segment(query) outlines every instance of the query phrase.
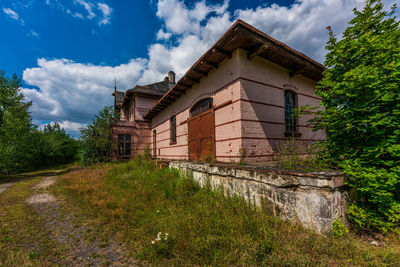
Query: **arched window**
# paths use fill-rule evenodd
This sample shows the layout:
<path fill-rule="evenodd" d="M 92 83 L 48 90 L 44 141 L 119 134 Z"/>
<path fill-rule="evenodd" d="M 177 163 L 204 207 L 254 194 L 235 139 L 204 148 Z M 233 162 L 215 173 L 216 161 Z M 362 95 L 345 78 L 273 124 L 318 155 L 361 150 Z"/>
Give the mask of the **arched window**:
<path fill-rule="evenodd" d="M 285 132 L 288 133 L 296 133 L 297 129 L 296 125 L 297 125 L 295 114 L 295 110 L 297 107 L 296 99 L 296 95 L 294 92 L 290 91 L 285 91 L 284 105 L 285 107 Z"/>
<path fill-rule="evenodd" d="M 170 122 L 170 142 L 171 144 L 175 144 L 177 143 L 176 130 L 176 117 L 175 115 L 171 117 Z"/>
<path fill-rule="evenodd" d="M 190 111 L 191 118 L 192 117 L 196 116 L 206 111 L 211 109 L 213 106 L 213 99 L 211 98 L 207 98 L 201 100 L 194 105 Z"/>

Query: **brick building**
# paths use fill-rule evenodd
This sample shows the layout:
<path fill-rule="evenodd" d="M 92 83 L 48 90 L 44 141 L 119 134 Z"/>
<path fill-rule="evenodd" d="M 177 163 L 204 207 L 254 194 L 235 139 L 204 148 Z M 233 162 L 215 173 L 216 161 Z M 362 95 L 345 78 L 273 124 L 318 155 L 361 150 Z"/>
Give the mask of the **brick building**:
<path fill-rule="evenodd" d="M 247 162 L 270 161 L 278 151 L 279 144 L 291 137 L 297 145 L 324 140 L 325 132 L 313 132 L 306 122 L 311 118 L 307 116 L 297 119 L 292 116 L 294 109 L 303 105 L 318 106 L 321 99 L 314 95 L 316 82 L 321 79 L 324 66 L 242 21 L 238 19 L 219 40 L 190 67 L 183 77 L 175 83 L 175 74 L 171 71 L 164 81 L 144 86 L 137 86 L 124 92 L 114 92 L 116 110 L 120 111 L 122 119 L 114 124 L 112 130 L 116 145 L 113 154 L 114 158 L 123 158 L 133 156 L 136 152 L 141 152 L 147 143 L 150 147 L 154 158 L 166 159 L 199 160 L 210 157 L 216 160 L 225 162 L 238 161 L 242 158 Z"/>

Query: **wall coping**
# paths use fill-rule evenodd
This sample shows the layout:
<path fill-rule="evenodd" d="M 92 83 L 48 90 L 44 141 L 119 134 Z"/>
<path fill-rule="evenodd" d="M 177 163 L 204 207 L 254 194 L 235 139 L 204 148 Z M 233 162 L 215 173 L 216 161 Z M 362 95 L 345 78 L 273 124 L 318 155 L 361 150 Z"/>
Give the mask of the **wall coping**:
<path fill-rule="evenodd" d="M 187 169 L 189 170 L 202 172 L 210 175 L 229 176 L 241 179 L 247 179 L 259 182 L 278 187 L 313 187 L 331 189 L 336 189 L 341 187 L 344 185 L 345 177 L 344 173 L 337 171 L 306 172 L 275 169 L 267 167 L 257 166 L 237 166 L 220 163 L 204 163 L 185 161 L 170 161 L 168 166 L 174 166 Z"/>

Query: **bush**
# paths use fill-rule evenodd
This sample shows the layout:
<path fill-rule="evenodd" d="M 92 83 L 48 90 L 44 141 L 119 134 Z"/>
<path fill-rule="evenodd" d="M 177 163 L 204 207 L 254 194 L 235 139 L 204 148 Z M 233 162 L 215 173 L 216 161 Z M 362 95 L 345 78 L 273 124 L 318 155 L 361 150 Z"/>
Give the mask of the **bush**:
<path fill-rule="evenodd" d="M 330 158 L 333 165 L 342 168 L 347 175 L 347 185 L 351 187 L 353 201 L 349 207 L 349 215 L 350 219 L 358 229 L 368 229 L 384 231 L 390 231 L 400 223 L 400 47 L 400 30 L 399 23 L 393 15 L 396 7 L 392 7 L 391 12 L 384 11 L 382 1 L 374 0 L 368 0 L 362 11 L 354 10 L 355 16 L 350 22 L 350 26 L 344 32 L 341 41 L 337 40 L 330 27 L 328 26 L 330 37 L 326 47 L 329 52 L 326 57 L 325 65 L 329 68 L 323 73 L 323 79 L 319 82 L 317 94 L 322 97 L 322 104 L 326 109 L 316 113 L 320 116 L 313 120 L 315 129 L 325 128 L 327 133 L 326 148 L 326 155 Z"/>

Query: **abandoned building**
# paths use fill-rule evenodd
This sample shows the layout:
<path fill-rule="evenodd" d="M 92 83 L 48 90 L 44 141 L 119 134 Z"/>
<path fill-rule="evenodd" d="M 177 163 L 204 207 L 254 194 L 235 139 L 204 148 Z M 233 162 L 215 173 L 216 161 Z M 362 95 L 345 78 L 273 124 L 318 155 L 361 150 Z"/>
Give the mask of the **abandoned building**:
<path fill-rule="evenodd" d="M 208 158 L 221 162 L 229 162 L 243 160 L 249 162 L 261 162 L 270 161 L 279 151 L 279 145 L 291 138 L 297 145 L 324 140 L 326 134 L 322 131 L 313 132 L 307 121 L 312 117 L 306 116 L 296 119 L 293 115 L 295 109 L 303 105 L 318 106 L 321 99 L 314 94 L 316 82 L 321 79 L 324 66 L 301 53 L 274 39 L 243 21 L 237 20 L 216 43 L 195 62 L 179 80 L 175 83 L 175 74 L 171 70 L 163 81 L 143 86 L 137 86 L 124 92 L 114 91 L 115 108 L 120 114 L 120 120 L 116 121 L 112 127 L 112 134 L 116 144 L 112 154 L 114 159 L 128 158 L 143 151 L 147 144 L 154 158 L 172 160 L 201 160 Z"/>

